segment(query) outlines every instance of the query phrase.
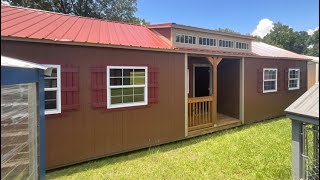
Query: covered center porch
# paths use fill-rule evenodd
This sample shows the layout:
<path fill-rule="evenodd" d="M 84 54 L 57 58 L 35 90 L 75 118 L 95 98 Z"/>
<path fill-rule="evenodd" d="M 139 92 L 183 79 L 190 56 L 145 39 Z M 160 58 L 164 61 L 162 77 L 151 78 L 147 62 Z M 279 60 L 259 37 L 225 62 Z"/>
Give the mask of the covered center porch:
<path fill-rule="evenodd" d="M 242 104 L 243 102 L 243 73 L 242 69 L 243 65 L 243 58 L 239 57 L 201 56 L 197 55 L 187 55 L 186 60 L 186 82 L 187 86 L 186 99 L 186 136 L 190 137 L 238 126 L 242 124 L 243 116 Z"/>

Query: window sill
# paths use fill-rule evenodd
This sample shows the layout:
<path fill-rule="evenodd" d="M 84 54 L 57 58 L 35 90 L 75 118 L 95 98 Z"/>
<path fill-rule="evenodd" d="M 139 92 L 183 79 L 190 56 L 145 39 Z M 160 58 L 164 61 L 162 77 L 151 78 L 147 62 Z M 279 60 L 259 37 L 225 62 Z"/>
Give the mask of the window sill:
<path fill-rule="evenodd" d="M 61 112 L 61 110 L 45 110 L 45 115 L 49 115 L 60 114 Z"/>
<path fill-rule="evenodd" d="M 106 108 L 103 110 L 106 112 L 112 112 L 123 111 L 130 110 L 143 109 L 151 107 L 151 105 L 149 104 L 145 105 L 141 105 L 137 106 L 126 107 L 112 108 L 111 109 L 109 108 L 110 109 Z"/>
<path fill-rule="evenodd" d="M 279 91 L 275 90 L 271 90 L 273 91 L 263 91 L 263 94 L 271 93 L 275 93 Z"/>
<path fill-rule="evenodd" d="M 301 88 L 290 88 L 292 89 L 288 88 L 289 91 L 298 90 Z"/>
<path fill-rule="evenodd" d="M 107 107 L 107 109 L 112 109 L 127 108 L 140 106 L 144 106 L 148 104 L 147 102 L 138 102 L 134 103 L 125 103 L 113 105 L 108 104 Z"/>

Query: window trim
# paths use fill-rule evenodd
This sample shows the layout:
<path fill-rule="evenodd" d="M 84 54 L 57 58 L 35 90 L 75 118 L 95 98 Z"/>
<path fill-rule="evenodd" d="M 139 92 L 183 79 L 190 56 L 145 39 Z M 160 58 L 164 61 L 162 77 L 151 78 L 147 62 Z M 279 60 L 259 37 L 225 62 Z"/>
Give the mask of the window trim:
<path fill-rule="evenodd" d="M 202 39 L 202 44 L 200 44 L 200 41 L 199 41 L 198 42 L 199 45 L 202 46 L 213 47 L 217 47 L 217 39 L 215 38 L 211 38 L 207 37 L 198 37 L 199 40 L 200 40 L 200 38 Z M 206 45 L 203 44 L 203 39 L 206 39 Z M 213 45 L 211 46 L 210 44 L 210 40 L 213 40 Z M 209 40 L 209 44 L 207 44 L 207 40 Z"/>
<path fill-rule="evenodd" d="M 278 80 L 278 69 L 276 68 L 263 68 L 263 94 L 264 93 L 277 92 Z M 276 78 L 271 80 L 265 80 L 265 71 L 268 70 L 275 70 L 276 72 Z M 265 85 L 265 81 L 275 81 L 275 89 L 273 90 L 265 90 L 265 86 L 264 85 Z"/>
<path fill-rule="evenodd" d="M 222 48 L 235 49 L 235 46 L 234 41 L 225 39 L 219 39 L 218 40 L 217 47 Z M 232 45 L 232 47 L 224 47 L 223 45 L 223 41 L 225 45 L 229 43 L 226 42 L 230 42 L 230 45 Z M 220 42 L 219 41 L 221 40 L 222 42 L 222 46 L 220 46 Z"/>
<path fill-rule="evenodd" d="M 51 68 L 56 68 L 57 70 L 57 87 L 55 88 L 44 88 L 44 92 L 47 91 L 56 91 L 56 104 L 57 108 L 56 109 L 52 109 L 48 110 L 45 109 L 45 115 L 56 114 L 62 113 L 61 112 L 61 65 L 48 64 L 44 64 L 44 66 Z M 44 78 L 45 80 L 45 77 Z"/>
<path fill-rule="evenodd" d="M 289 68 L 288 71 L 288 90 L 296 90 L 300 89 L 300 68 Z M 290 78 L 290 71 L 298 71 L 298 78 Z M 290 80 L 298 80 L 297 83 L 297 87 L 291 88 L 290 87 Z"/>
<path fill-rule="evenodd" d="M 235 44 L 237 44 L 238 44 L 238 48 L 236 45 L 235 46 L 234 48 L 240 50 L 249 50 L 249 43 L 243 42 L 235 41 Z M 245 44 L 246 48 L 242 48 L 242 44 Z"/>
<path fill-rule="evenodd" d="M 176 34 L 175 37 L 175 43 L 183 44 L 196 45 L 197 43 L 197 37 L 192 35 L 180 34 Z M 179 41 L 178 43 L 177 41 L 177 39 L 178 35 L 180 40 L 181 36 L 184 36 L 184 42 Z M 188 39 L 188 43 L 185 42 L 185 38 L 187 35 Z M 192 37 L 191 42 L 190 44 L 189 42 L 189 37 Z M 195 37 L 195 42 L 193 42 L 193 40 Z"/>
<path fill-rule="evenodd" d="M 139 106 L 143 106 L 148 105 L 148 67 L 146 66 L 107 66 L 106 69 L 106 76 L 107 83 L 106 81 L 107 95 L 107 109 L 123 108 Z M 145 84 L 143 85 L 130 85 L 110 86 L 110 69 L 144 69 L 145 71 Z M 144 87 L 144 101 L 142 102 L 122 103 L 116 104 L 111 104 L 111 89 L 116 88 L 128 88 L 130 87 Z M 123 74 L 122 77 L 123 79 Z"/>

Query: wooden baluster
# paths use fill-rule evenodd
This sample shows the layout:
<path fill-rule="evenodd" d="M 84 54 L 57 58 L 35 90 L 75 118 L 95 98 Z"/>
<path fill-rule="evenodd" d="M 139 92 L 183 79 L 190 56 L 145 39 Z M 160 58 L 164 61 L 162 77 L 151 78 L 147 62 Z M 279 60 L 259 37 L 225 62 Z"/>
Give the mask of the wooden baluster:
<path fill-rule="evenodd" d="M 209 101 L 205 101 L 205 105 L 204 103 L 205 107 L 204 108 L 205 114 L 205 122 L 203 123 L 207 124 L 207 102 Z"/>
<path fill-rule="evenodd" d="M 199 108 L 198 110 L 199 106 L 199 102 L 196 102 L 196 116 L 197 114 L 196 119 L 196 127 L 199 123 L 198 124 L 199 119 Z"/>
<path fill-rule="evenodd" d="M 188 127 L 190 127 L 191 123 L 190 121 L 191 117 L 191 107 L 190 109 L 191 104 L 189 102 L 188 104 Z"/>
<path fill-rule="evenodd" d="M 209 106 L 208 110 L 208 114 L 209 118 L 208 117 L 209 123 L 213 122 L 211 120 L 212 117 L 211 112 L 212 111 L 211 104 L 212 101 L 211 100 L 208 104 Z"/>
<path fill-rule="evenodd" d="M 189 124 L 190 122 L 190 128 L 192 125 L 192 115 L 193 117 L 192 108 L 192 103 L 190 103 L 190 119 Z"/>
<path fill-rule="evenodd" d="M 203 103 L 205 102 L 201 102 L 201 124 L 204 124 L 204 115 L 203 110 L 204 104 Z"/>
<path fill-rule="evenodd" d="M 197 124 L 201 125 L 201 102 L 199 102 L 199 121 L 198 119 L 199 123 Z"/>
<path fill-rule="evenodd" d="M 193 117 L 192 122 L 192 126 L 196 125 L 195 124 L 195 103 L 192 103 L 193 107 L 192 112 L 193 112 L 193 116 L 191 117 Z"/>
<path fill-rule="evenodd" d="M 203 106 L 202 109 L 202 113 L 203 119 L 202 123 L 205 124 L 205 107 L 204 109 L 205 105 L 205 100 L 203 103 L 202 101 Z"/>

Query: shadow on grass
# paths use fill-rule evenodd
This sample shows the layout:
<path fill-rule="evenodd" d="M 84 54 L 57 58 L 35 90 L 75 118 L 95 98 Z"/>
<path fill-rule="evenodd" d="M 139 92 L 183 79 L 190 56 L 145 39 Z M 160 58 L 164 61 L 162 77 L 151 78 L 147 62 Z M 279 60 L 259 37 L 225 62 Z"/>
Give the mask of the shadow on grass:
<path fill-rule="evenodd" d="M 141 149 L 119 154 L 106 157 L 81 163 L 53 170 L 47 171 L 47 175 L 50 175 L 51 178 L 56 178 L 62 176 L 75 174 L 80 172 L 99 168 L 108 165 L 116 164 L 121 163 L 125 161 L 129 161 L 138 159 L 156 153 L 163 153 L 168 152 L 173 150 L 177 150 L 184 147 L 193 145 L 213 138 L 217 138 L 226 135 L 231 135 L 240 131 L 244 130 L 249 129 L 256 126 L 265 125 L 281 120 L 286 118 L 283 116 L 277 118 L 261 121 L 261 122 L 244 125 L 226 130 L 219 131 L 195 137 L 188 139 L 177 141 L 164 144 Z"/>

